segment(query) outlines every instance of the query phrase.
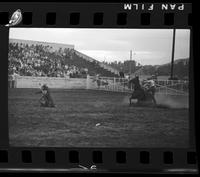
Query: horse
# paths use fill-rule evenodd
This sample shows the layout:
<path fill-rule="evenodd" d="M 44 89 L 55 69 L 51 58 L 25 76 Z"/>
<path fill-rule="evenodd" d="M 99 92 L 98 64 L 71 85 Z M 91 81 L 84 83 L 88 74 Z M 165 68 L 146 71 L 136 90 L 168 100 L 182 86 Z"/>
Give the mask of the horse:
<path fill-rule="evenodd" d="M 151 89 L 150 91 L 146 90 L 141 86 L 139 81 L 139 77 L 138 76 L 134 78 L 129 81 L 129 85 L 132 85 L 134 89 L 134 90 L 130 98 L 129 97 L 130 106 L 132 103 L 132 99 L 137 99 L 137 103 L 143 103 L 147 102 L 154 103 L 154 105 L 156 105 L 156 101 L 154 96 L 155 92 L 156 91 Z"/>

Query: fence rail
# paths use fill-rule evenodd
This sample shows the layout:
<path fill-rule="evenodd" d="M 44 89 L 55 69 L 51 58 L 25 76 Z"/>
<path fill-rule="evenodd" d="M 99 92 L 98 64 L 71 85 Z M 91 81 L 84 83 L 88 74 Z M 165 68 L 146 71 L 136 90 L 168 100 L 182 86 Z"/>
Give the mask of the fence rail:
<path fill-rule="evenodd" d="M 176 95 L 183 95 L 188 96 L 189 94 L 189 83 L 188 81 L 178 80 L 158 80 L 160 81 L 156 81 L 156 92 L 157 94 Z M 122 78 L 104 77 L 99 77 L 100 81 L 100 86 L 96 89 L 101 90 L 105 90 L 117 92 L 129 92 L 129 93 L 133 92 L 133 88 L 129 88 L 128 85 L 128 79 Z M 109 85 L 102 84 L 105 80 L 108 84 Z"/>
<path fill-rule="evenodd" d="M 42 83 L 44 82 L 48 84 L 50 88 L 80 88 L 89 89 L 102 90 L 116 92 L 123 92 L 132 93 L 134 88 L 130 88 L 129 84 L 128 83 L 128 79 L 123 78 L 105 77 L 100 77 L 96 78 L 95 76 L 89 76 L 88 74 L 87 79 L 69 78 L 47 78 L 41 77 L 19 76 L 14 79 L 10 77 L 8 79 L 8 87 L 11 88 L 37 88 L 39 87 L 38 83 Z M 187 81 L 156 81 L 156 93 L 158 94 L 175 95 L 184 95 L 188 96 L 189 94 L 189 82 Z"/>

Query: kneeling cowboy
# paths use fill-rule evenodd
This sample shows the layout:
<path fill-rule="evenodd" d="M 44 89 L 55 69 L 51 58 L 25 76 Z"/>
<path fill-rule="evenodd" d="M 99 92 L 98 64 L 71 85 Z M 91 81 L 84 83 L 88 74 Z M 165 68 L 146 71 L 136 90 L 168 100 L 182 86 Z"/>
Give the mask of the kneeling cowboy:
<path fill-rule="evenodd" d="M 39 101 L 41 105 L 41 106 L 48 107 L 55 107 L 53 100 L 50 94 L 48 86 L 45 84 L 41 86 L 41 91 L 37 92 L 38 93 L 42 93 L 42 96 L 39 100 Z"/>

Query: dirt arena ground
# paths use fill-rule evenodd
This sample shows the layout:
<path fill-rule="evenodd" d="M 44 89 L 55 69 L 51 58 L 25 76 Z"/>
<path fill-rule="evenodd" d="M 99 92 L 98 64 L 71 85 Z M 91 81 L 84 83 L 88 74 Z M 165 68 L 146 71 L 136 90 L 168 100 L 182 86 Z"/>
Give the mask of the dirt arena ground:
<path fill-rule="evenodd" d="M 47 146 L 56 147 L 139 147 L 189 147 L 189 110 L 185 108 L 143 107 L 139 107 L 129 106 L 128 93 L 118 93 L 96 90 L 75 90 L 51 89 L 52 96 L 57 108 L 48 108 L 40 107 L 38 100 L 41 95 L 36 93 L 38 89 L 8 89 L 9 132 L 10 144 L 12 146 L 37 147 L 43 147 Z"/>

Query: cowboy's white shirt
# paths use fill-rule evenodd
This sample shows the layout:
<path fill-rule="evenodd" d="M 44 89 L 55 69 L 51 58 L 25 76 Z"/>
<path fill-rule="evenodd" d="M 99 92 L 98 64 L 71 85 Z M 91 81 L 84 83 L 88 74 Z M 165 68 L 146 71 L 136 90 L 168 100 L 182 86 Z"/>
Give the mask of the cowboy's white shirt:
<path fill-rule="evenodd" d="M 155 86 L 155 82 L 153 80 L 149 80 L 150 87 L 151 87 Z"/>

